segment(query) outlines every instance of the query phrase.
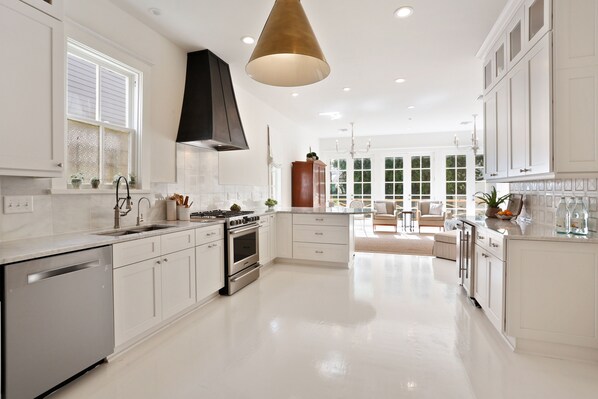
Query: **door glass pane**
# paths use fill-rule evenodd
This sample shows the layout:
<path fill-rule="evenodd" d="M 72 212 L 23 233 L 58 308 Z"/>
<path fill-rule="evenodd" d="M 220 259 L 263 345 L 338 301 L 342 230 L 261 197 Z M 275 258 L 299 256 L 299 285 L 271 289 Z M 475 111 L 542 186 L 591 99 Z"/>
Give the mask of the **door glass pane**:
<path fill-rule="evenodd" d="M 431 173 L 431 156 L 413 156 L 411 159 L 412 168 L 411 175 L 412 180 L 411 189 L 411 204 L 414 209 L 418 206 L 419 201 L 424 200 L 431 199 L 431 182 L 432 178 Z"/>
<path fill-rule="evenodd" d="M 356 158 L 354 161 L 354 188 L 353 186 L 354 199 L 362 201 L 366 207 L 371 206 L 371 158 Z"/>
<path fill-rule="evenodd" d="M 509 34 L 510 46 L 510 62 L 520 53 L 521 49 L 522 34 L 521 29 L 521 21 L 513 29 Z"/>
<path fill-rule="evenodd" d="M 535 0 L 529 9 L 529 41 L 535 36 L 537 32 L 541 30 L 544 25 L 544 0 Z"/>
<path fill-rule="evenodd" d="M 499 76 L 504 70 L 505 66 L 504 45 L 504 44 L 499 47 L 495 54 L 495 59 L 496 69 L 495 76 Z"/>
<path fill-rule="evenodd" d="M 346 191 L 347 171 L 346 169 L 347 163 L 345 159 L 334 159 L 329 162 L 330 166 L 329 172 L 330 176 L 330 200 L 333 201 L 336 206 L 347 206 L 347 195 Z"/>
<path fill-rule="evenodd" d="M 465 155 L 450 155 L 446 157 L 446 164 L 454 165 L 455 167 L 446 169 L 446 205 L 447 203 L 446 209 L 454 215 L 457 214 L 466 214 L 467 198 L 466 194 L 467 158 Z"/>
<path fill-rule="evenodd" d="M 395 200 L 396 205 L 399 209 L 403 207 L 403 189 L 402 185 L 403 179 L 403 157 L 387 157 L 385 160 L 385 199 Z"/>

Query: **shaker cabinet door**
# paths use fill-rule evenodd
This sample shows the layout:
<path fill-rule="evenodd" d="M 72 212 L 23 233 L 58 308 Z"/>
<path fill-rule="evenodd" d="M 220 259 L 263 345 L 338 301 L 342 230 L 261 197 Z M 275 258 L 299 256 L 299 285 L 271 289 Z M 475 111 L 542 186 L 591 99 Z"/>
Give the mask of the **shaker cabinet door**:
<path fill-rule="evenodd" d="M 42 177 L 61 177 L 64 163 L 64 128 L 65 124 L 64 105 L 64 39 L 63 26 L 61 22 L 46 14 L 22 2 L 13 0 L 0 0 L 0 44 L 3 60 L 0 64 L 0 86 L 2 90 L 0 101 L 0 174 L 7 175 Z"/>

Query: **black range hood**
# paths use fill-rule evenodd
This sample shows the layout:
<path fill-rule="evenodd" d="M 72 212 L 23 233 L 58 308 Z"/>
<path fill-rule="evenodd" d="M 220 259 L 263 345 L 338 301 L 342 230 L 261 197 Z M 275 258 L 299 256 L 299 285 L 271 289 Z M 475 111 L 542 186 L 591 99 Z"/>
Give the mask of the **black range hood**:
<path fill-rule="evenodd" d="M 237 105 L 228 64 L 208 50 L 188 53 L 185 89 L 179 128 L 177 138 L 177 142 L 220 151 L 240 150 L 249 149 L 244 132 Z"/>

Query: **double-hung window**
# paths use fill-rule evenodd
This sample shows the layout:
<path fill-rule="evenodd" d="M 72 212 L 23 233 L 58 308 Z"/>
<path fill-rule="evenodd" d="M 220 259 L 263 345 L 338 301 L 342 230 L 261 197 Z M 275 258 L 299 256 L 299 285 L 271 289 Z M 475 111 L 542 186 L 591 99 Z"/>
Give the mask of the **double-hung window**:
<path fill-rule="evenodd" d="M 111 184 L 115 176 L 121 175 L 129 177 L 137 175 L 138 163 L 137 151 L 139 140 L 139 88 L 140 72 L 109 57 L 69 41 L 67 58 L 67 178 L 78 176 L 82 178 L 84 185 L 89 184 L 91 179 L 100 179 L 102 184 Z"/>

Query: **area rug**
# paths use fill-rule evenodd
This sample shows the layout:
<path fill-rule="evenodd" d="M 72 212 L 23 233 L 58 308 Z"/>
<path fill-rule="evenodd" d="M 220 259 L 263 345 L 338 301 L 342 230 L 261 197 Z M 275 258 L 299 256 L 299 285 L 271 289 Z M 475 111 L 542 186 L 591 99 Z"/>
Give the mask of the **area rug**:
<path fill-rule="evenodd" d="M 377 231 L 373 233 L 370 231 L 365 233 L 362 231 L 357 234 L 355 238 L 355 250 L 359 252 L 368 252 L 417 255 L 426 256 L 432 256 L 432 252 L 434 243 L 434 233 L 414 233 Z"/>

